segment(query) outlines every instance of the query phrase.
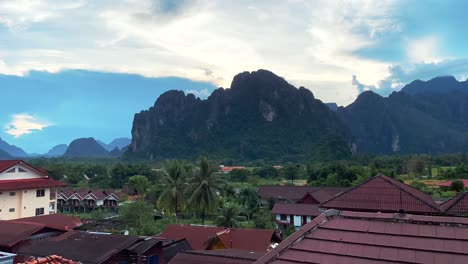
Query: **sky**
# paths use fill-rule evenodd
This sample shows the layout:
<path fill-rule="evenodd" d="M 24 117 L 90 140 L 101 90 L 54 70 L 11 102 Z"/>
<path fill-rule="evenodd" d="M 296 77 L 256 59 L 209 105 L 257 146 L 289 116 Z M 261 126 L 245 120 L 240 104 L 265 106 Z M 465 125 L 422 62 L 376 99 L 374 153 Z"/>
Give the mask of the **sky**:
<path fill-rule="evenodd" d="M 45 152 L 56 144 L 67 143 L 76 138 L 92 136 L 107 142 L 117 137 L 130 137 L 133 114 L 152 106 L 159 95 L 170 88 L 194 93 L 204 99 L 216 87 L 229 87 L 232 77 L 240 72 L 267 68 L 295 85 L 308 87 L 321 101 L 349 105 L 363 90 L 372 90 L 384 95 L 397 91 L 405 84 L 417 79 L 427 80 L 440 75 L 453 75 L 459 80 L 468 79 L 468 15 L 468 0 L 426 0 L 422 1 L 400 0 L 311 1 L 291 0 L 214 1 L 208 0 L 42 0 L 0 0 L 0 87 L 2 102 L 0 106 L 0 137 L 9 143 L 17 145 L 29 152 Z"/>

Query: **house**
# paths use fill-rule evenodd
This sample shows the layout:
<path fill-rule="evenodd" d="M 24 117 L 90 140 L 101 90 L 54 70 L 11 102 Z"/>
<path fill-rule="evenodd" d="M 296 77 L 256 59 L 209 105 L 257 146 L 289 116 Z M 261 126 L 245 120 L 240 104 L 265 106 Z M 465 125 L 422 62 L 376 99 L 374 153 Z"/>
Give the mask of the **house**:
<path fill-rule="evenodd" d="M 56 213 L 56 199 L 55 188 L 67 185 L 66 184 L 50 178 L 45 170 L 41 168 L 36 168 L 21 160 L 2 160 L 0 163 L 0 220 L 6 220 L 47 214 Z"/>
<path fill-rule="evenodd" d="M 65 230 L 72 230 L 82 226 L 83 224 L 80 218 L 68 215 L 60 214 L 52 214 L 48 215 L 44 215 L 25 218 L 18 219 L 12 221 L 19 221 L 29 223 L 35 223 L 42 224 L 48 227 L 53 228 Z"/>
<path fill-rule="evenodd" d="M 319 190 L 324 193 L 327 193 L 330 198 L 336 195 L 349 189 L 344 187 L 328 187 L 306 186 L 290 186 L 268 185 L 264 185 L 259 187 L 258 194 L 262 206 L 268 205 L 269 201 L 272 200 L 275 202 L 292 203 L 296 203 L 300 200 L 304 198 L 308 193 L 312 193 Z"/>
<path fill-rule="evenodd" d="M 251 264 L 265 254 L 264 252 L 259 252 L 242 250 L 234 249 L 224 249 L 220 250 L 206 250 L 184 251 L 177 254 L 168 264 L 204 264 L 208 263 L 213 264 Z"/>
<path fill-rule="evenodd" d="M 320 208 L 351 211 L 374 212 L 392 213 L 397 212 L 402 212 L 414 214 L 439 215 L 442 213 L 430 195 L 424 193 L 412 187 L 382 174 L 379 174 L 356 186 L 320 204 Z"/>
<path fill-rule="evenodd" d="M 468 263 L 468 219 L 464 218 L 417 215 L 398 213 L 382 213 L 350 212 L 335 210 L 328 210 L 293 234 L 272 250 L 256 261 L 255 264 L 318 263 L 358 263 L 362 264 L 397 263 L 442 263 L 446 264 L 463 263 Z"/>
<path fill-rule="evenodd" d="M 468 192 L 462 192 L 458 194 L 458 195 L 447 201 L 446 201 L 439 206 L 442 212 L 443 211 L 445 215 L 466 216 L 468 215 Z"/>
<path fill-rule="evenodd" d="M 16 254 L 9 253 L 0 251 L 0 264 L 12 264 L 14 263 L 14 259 L 16 255 Z"/>
<path fill-rule="evenodd" d="M 297 229 L 306 224 L 312 221 L 312 219 L 316 217 L 322 213 L 320 209 L 318 204 L 304 204 L 299 203 L 295 204 L 285 203 L 275 203 L 272 212 L 275 216 L 275 220 L 277 225 L 279 229 L 286 229 L 289 227 L 293 227 Z"/>
<path fill-rule="evenodd" d="M 16 253 L 19 247 L 32 241 L 41 240 L 62 234 L 67 231 L 62 229 L 50 227 L 44 224 L 20 221 L 16 220 L 11 220 L 7 221 L 0 221 L 0 251 L 3 251 L 11 253 Z"/>
<path fill-rule="evenodd" d="M 320 203 L 324 202 L 332 198 L 340 191 L 345 190 L 344 188 L 321 187 L 305 194 L 305 195 L 294 203 L 277 202 L 273 207 L 272 212 L 275 216 L 276 223 L 279 229 L 286 229 L 289 227 L 293 227 L 297 229 L 311 221 L 314 218 L 321 214 L 323 210 L 319 207 Z"/>
<path fill-rule="evenodd" d="M 26 259 L 30 257 L 44 257 L 50 255 L 59 255 L 65 258 L 84 263 L 94 264 L 105 263 L 128 263 L 163 264 L 171 260 L 164 257 L 166 247 L 170 253 L 169 256 L 177 254 L 170 250 L 174 248 L 179 251 L 191 249 L 186 241 L 181 240 L 177 241 L 171 241 L 148 237 L 143 237 L 123 235 L 86 232 L 70 231 L 59 236 L 24 246 L 19 249 L 17 253 L 21 258 Z"/>
<path fill-rule="evenodd" d="M 436 186 L 444 188 L 450 188 L 451 185 L 453 181 L 447 181 L 445 182 L 441 182 L 434 185 L 435 186 Z M 468 188 L 468 179 L 460 179 L 460 180 L 464 185 L 465 188 Z"/>
<path fill-rule="evenodd" d="M 58 193 L 57 198 L 57 203 L 59 211 L 64 212 L 80 212 L 78 211 L 88 212 L 100 208 L 105 208 L 115 210 L 118 208 L 120 199 L 120 193 L 113 190 L 86 190 L 80 189 L 76 190 L 68 189 L 63 189 Z"/>
<path fill-rule="evenodd" d="M 174 240 L 186 238 L 193 250 L 231 249 L 229 248 L 262 252 L 266 252 L 272 248 L 281 241 L 280 237 L 274 230 L 268 229 L 254 229 L 230 228 L 206 226 L 186 225 L 179 225 L 171 224 L 166 227 L 166 229 L 158 236 Z"/>

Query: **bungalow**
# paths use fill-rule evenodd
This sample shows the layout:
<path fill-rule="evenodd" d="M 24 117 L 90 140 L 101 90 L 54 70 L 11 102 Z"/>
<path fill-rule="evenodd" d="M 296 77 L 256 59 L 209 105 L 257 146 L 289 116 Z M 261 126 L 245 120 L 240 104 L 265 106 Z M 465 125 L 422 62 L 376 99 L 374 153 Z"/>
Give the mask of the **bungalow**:
<path fill-rule="evenodd" d="M 112 190 L 89 190 L 91 191 L 83 190 L 77 190 L 65 189 L 61 190 L 57 196 L 57 202 L 59 211 L 63 212 L 90 211 L 100 208 L 117 209 L 119 204 L 120 194 Z"/>

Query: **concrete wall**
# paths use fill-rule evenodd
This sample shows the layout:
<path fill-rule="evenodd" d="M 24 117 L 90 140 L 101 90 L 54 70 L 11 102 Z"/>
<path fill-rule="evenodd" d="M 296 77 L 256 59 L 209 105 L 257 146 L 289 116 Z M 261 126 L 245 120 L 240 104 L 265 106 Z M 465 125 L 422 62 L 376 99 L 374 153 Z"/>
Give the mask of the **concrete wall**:
<path fill-rule="evenodd" d="M 37 189 L 17 190 L 11 191 L 11 192 L 15 192 L 15 196 L 10 196 L 10 192 L 10 191 L 2 191 L 0 195 L 0 220 L 8 220 L 26 217 L 36 216 L 36 208 L 44 208 L 44 214 L 49 214 L 50 192 L 50 188 L 44 188 L 45 192 L 43 197 L 37 197 Z M 14 212 L 9 212 L 9 208 L 15 208 Z"/>
<path fill-rule="evenodd" d="M 1 191 L 0 194 L 0 220 L 4 220 L 15 219 L 21 217 L 21 213 L 20 209 L 21 203 L 21 196 L 22 194 L 20 190 L 11 191 L 12 192 L 16 193 L 15 194 L 14 196 L 10 196 L 10 191 L 5 191 Z M 14 212 L 9 212 L 10 208 L 14 208 Z"/>

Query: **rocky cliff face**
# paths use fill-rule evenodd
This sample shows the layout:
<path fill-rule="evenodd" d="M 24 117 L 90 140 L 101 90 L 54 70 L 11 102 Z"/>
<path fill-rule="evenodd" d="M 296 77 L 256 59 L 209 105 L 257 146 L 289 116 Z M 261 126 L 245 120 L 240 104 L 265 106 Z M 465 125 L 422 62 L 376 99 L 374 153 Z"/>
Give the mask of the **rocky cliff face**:
<path fill-rule="evenodd" d="M 445 153 L 465 152 L 468 148 L 468 93 L 461 90 L 458 85 L 454 85 L 452 78 L 437 78 L 423 84 L 414 82 L 406 87 L 400 92 L 395 92 L 386 98 L 369 91 L 361 94 L 354 103 L 344 108 L 339 108 L 337 113 L 340 118 L 347 126 L 352 136 L 353 151 L 363 153 L 379 153 L 388 154 L 401 153 L 405 154 L 414 153 L 438 154 Z M 439 87 L 453 87 L 445 89 Z M 462 87 L 464 83 L 459 83 Z"/>
<path fill-rule="evenodd" d="M 187 95 L 180 91 L 169 91 L 159 97 L 153 107 L 135 115 L 132 131 L 132 142 L 129 155 L 145 158 L 189 158 L 204 154 L 241 159 L 274 159 L 281 155 L 300 158 L 313 155 L 317 151 L 316 146 L 324 146 L 323 142 L 332 138 L 341 145 L 336 155 L 347 155 L 348 146 L 345 140 L 344 129 L 334 112 L 314 97 L 310 91 L 302 87 L 297 89 L 281 78 L 266 70 L 261 70 L 254 72 L 244 72 L 234 77 L 230 89 L 220 88 L 214 91 L 207 100 L 200 100 L 191 94 Z"/>

